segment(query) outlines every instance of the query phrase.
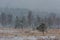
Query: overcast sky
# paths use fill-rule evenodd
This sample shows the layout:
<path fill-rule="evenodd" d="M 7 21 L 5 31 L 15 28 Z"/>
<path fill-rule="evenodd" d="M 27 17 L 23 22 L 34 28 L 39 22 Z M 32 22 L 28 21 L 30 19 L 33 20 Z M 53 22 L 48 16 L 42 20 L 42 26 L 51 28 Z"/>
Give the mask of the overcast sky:
<path fill-rule="evenodd" d="M 7 7 L 20 8 L 24 8 L 33 9 L 31 10 L 36 9 L 37 9 L 45 11 L 52 11 L 52 10 L 56 12 L 60 12 L 60 0 L 0 0 L 0 7 Z"/>

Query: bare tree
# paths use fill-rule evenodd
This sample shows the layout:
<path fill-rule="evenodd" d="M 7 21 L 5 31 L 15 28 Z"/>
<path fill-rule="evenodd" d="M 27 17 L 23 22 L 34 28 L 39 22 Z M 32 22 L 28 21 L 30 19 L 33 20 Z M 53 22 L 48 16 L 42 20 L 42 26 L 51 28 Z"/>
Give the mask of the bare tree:
<path fill-rule="evenodd" d="M 60 18 L 58 16 L 56 19 L 56 23 L 58 26 L 58 30 L 60 26 L 59 27 L 60 23 Z"/>
<path fill-rule="evenodd" d="M 20 21 L 17 15 L 16 17 L 15 24 L 15 28 L 20 28 Z"/>
<path fill-rule="evenodd" d="M 41 22 L 41 17 L 40 19 L 39 15 L 37 15 L 37 24 L 39 25 Z"/>
<path fill-rule="evenodd" d="M 48 25 L 50 29 L 53 24 L 51 17 L 48 17 Z"/>
<path fill-rule="evenodd" d="M 55 13 L 51 13 L 48 18 L 48 24 L 50 27 L 55 24 L 56 16 L 56 14 Z"/>
<path fill-rule="evenodd" d="M 6 24 L 6 15 L 3 11 L 1 14 L 1 22 L 4 27 Z"/>
<path fill-rule="evenodd" d="M 51 21 L 52 19 L 53 24 L 55 24 L 56 16 L 56 14 L 54 13 L 50 13 Z"/>
<path fill-rule="evenodd" d="M 25 27 L 26 23 L 26 20 L 24 15 L 20 21 L 20 25 L 22 29 Z"/>
<path fill-rule="evenodd" d="M 11 24 L 12 22 L 13 15 L 12 14 L 8 14 L 7 16 L 7 20 L 8 24 Z"/>
<path fill-rule="evenodd" d="M 32 19 L 32 11 L 29 11 L 28 16 L 28 23 L 31 27 Z"/>

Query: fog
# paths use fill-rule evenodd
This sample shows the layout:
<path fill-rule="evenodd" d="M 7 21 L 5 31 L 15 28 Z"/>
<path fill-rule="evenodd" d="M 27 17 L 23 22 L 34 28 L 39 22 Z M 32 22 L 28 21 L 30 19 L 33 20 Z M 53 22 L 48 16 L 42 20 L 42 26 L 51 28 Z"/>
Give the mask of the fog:
<path fill-rule="evenodd" d="M 38 9 L 41 11 L 42 11 L 55 12 L 56 12 L 60 13 L 60 0 L 0 0 L 0 7 L 4 7 L 15 8 L 25 8 L 33 10 Z"/>

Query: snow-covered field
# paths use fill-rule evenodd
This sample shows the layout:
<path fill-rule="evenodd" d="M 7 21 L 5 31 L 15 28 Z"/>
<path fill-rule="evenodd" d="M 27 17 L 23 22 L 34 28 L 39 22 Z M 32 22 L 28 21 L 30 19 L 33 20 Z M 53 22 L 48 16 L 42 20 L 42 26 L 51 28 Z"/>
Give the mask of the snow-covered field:
<path fill-rule="evenodd" d="M 48 36 L 50 37 L 46 36 L 32 36 L 26 37 L 28 36 L 23 36 L 19 37 L 18 36 L 14 37 L 0 37 L 0 40 L 59 40 L 55 38 L 57 37 L 53 36 Z"/>

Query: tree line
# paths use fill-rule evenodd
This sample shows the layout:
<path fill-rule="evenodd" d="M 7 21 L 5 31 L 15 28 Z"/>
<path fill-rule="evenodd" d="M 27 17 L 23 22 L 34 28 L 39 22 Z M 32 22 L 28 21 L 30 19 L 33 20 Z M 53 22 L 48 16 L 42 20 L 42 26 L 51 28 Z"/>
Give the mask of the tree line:
<path fill-rule="evenodd" d="M 34 28 L 38 26 L 42 23 L 44 23 L 48 25 L 50 29 L 51 28 L 52 28 L 53 25 L 57 25 L 58 27 L 56 28 L 59 28 L 60 24 L 60 17 L 57 16 L 56 13 L 50 13 L 48 16 L 40 17 L 40 15 L 36 15 L 36 18 L 34 15 L 31 10 L 30 12 L 29 10 L 27 17 L 23 16 L 22 17 L 21 19 L 19 16 L 15 16 L 14 25 L 15 28 L 25 28 L 29 27 Z M 3 12 L 2 12 L 0 16 L 0 24 L 1 22 L 2 26 L 6 26 L 7 25 L 12 24 L 13 20 L 13 15 L 11 14 L 7 14 Z"/>
<path fill-rule="evenodd" d="M 0 23 L 2 26 L 6 26 L 7 25 L 12 24 L 13 15 L 11 14 L 5 14 L 3 11 L 0 16 Z"/>

